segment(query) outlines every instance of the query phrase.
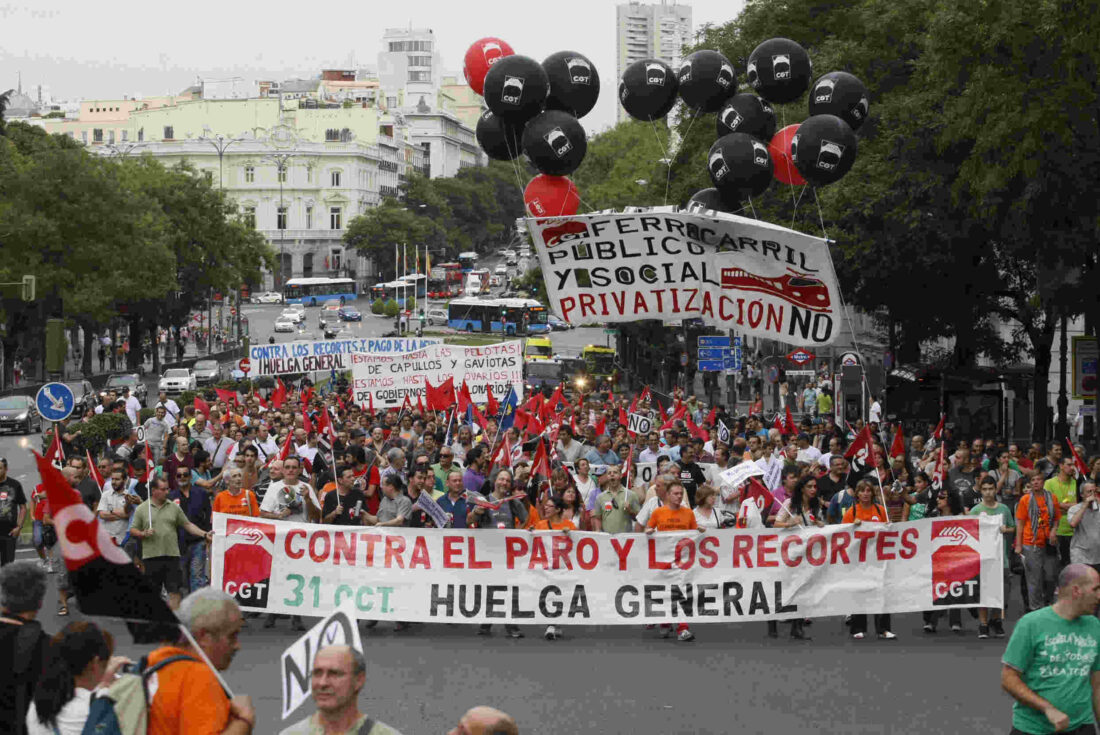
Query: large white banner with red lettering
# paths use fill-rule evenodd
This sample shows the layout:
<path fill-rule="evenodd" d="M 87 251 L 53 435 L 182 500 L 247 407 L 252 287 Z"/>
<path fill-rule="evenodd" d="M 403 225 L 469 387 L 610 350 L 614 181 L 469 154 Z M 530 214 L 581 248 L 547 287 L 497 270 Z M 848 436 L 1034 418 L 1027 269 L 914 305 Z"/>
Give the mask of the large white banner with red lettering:
<path fill-rule="evenodd" d="M 976 605 L 997 608 L 1003 605 L 1003 541 L 998 518 L 982 517 L 930 519 L 891 525 L 871 524 L 785 530 L 771 529 L 616 535 L 581 533 L 318 526 L 215 514 L 211 584 L 233 595 L 245 610 L 323 616 L 352 601 L 358 618 L 421 622 L 621 624 L 672 622 L 721 622 L 921 610 Z"/>
<path fill-rule="evenodd" d="M 701 319 L 709 325 L 793 344 L 827 345 L 835 341 L 841 332 L 841 296 L 825 240 L 762 221 L 722 213 L 654 212 L 584 215 L 563 218 L 526 220 L 540 259 L 552 310 L 573 324 L 600 324 L 648 319 Z"/>

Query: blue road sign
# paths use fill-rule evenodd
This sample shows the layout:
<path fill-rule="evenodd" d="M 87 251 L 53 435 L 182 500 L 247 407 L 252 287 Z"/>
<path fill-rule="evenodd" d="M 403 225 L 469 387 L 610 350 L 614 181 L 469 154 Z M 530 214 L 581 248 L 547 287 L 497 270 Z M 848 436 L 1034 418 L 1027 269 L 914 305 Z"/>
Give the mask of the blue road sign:
<path fill-rule="evenodd" d="M 698 336 L 698 348 L 724 348 L 728 349 L 730 346 L 730 338 L 727 336 Z"/>
<path fill-rule="evenodd" d="M 719 348 L 698 348 L 698 360 L 702 361 L 707 360 L 722 360 L 727 355 L 728 351 L 727 349 Z"/>
<path fill-rule="evenodd" d="M 75 398 L 71 389 L 66 384 L 54 382 L 44 385 L 38 392 L 36 398 L 36 404 L 40 414 L 45 419 L 55 422 L 63 420 L 69 417 L 75 408 Z"/>
<path fill-rule="evenodd" d="M 724 369 L 724 362 L 721 358 L 716 360 L 700 360 L 697 365 L 699 371 L 708 372 L 717 372 Z"/>

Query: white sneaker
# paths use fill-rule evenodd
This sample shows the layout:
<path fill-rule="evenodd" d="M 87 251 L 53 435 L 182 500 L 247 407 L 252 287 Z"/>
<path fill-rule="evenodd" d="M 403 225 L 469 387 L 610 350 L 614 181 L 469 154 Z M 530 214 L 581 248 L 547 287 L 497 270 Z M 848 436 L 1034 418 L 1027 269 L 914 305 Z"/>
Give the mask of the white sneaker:
<path fill-rule="evenodd" d="M 547 627 L 543 637 L 547 640 L 557 640 L 560 635 L 555 626 L 551 625 Z"/>
<path fill-rule="evenodd" d="M 861 632 L 858 632 L 851 635 L 852 639 L 859 640 L 860 640 L 864 639 L 865 635 L 865 634 Z"/>
<path fill-rule="evenodd" d="M 686 642 L 693 641 L 695 637 L 693 633 L 688 629 L 684 629 L 678 636 L 678 640 L 682 642 Z"/>

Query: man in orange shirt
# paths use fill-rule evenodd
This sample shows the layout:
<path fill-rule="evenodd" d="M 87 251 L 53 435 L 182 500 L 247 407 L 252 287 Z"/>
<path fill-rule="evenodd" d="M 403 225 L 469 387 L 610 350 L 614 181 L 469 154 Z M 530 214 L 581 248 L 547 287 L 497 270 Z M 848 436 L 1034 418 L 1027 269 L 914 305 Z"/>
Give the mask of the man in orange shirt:
<path fill-rule="evenodd" d="M 243 472 L 241 468 L 233 467 L 225 471 L 225 478 L 227 489 L 218 494 L 215 499 L 212 508 L 212 512 L 255 517 L 260 515 L 259 505 L 255 495 L 251 490 L 242 488 Z"/>
<path fill-rule="evenodd" d="M 1033 611 L 1054 603 L 1054 594 L 1058 572 L 1057 538 L 1056 531 L 1061 514 L 1058 503 L 1050 491 L 1044 488 L 1044 475 L 1034 470 L 1029 482 L 1029 492 L 1021 498 L 1016 507 L 1016 517 L 1018 532 L 1015 537 L 1014 546 L 1016 552 L 1022 556 L 1029 609 Z"/>
<path fill-rule="evenodd" d="M 657 531 L 676 531 L 697 530 L 705 533 L 705 528 L 698 527 L 693 511 L 684 505 L 685 487 L 679 482 L 674 482 L 668 486 L 667 497 L 667 504 L 654 509 L 647 523 L 646 534 L 652 534 Z M 694 636 L 685 622 L 679 622 L 677 628 L 678 640 L 685 642 L 694 640 Z M 662 637 L 668 638 L 671 634 L 671 624 L 665 623 L 661 625 Z"/>
<path fill-rule="evenodd" d="M 163 666 L 150 676 L 147 686 L 150 696 L 148 735 L 214 735 L 218 734 L 247 735 L 252 732 L 255 724 L 255 714 L 250 697 L 242 694 L 229 699 L 214 672 L 203 662 L 200 654 L 184 639 L 151 651 L 147 660 L 147 667 Z M 238 635 L 243 626 L 243 618 L 234 599 L 220 590 L 207 587 L 190 594 L 181 604 L 177 614 L 205 655 L 217 670 L 226 671 L 239 647 Z M 163 663 L 174 657 L 183 657 L 170 662 Z"/>

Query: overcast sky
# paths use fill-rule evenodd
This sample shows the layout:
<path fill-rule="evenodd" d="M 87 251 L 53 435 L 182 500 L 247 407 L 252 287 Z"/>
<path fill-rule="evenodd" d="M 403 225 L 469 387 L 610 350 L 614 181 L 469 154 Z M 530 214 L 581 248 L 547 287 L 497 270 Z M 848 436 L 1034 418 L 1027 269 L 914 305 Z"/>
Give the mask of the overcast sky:
<path fill-rule="evenodd" d="M 22 71 L 23 91 L 33 96 L 36 84 L 46 85 L 55 99 L 118 98 L 122 96 L 176 94 L 200 76 L 211 78 L 239 76 L 245 79 L 311 77 L 327 66 L 375 65 L 384 29 L 394 27 L 430 27 L 435 33 L 445 71 L 460 72 L 465 49 L 477 38 L 493 34 L 509 42 L 517 52 L 541 60 L 557 50 L 578 51 L 593 60 L 601 77 L 600 103 L 583 121 L 591 133 L 615 122 L 615 0 L 553 0 L 549 2 L 423 0 L 385 3 L 359 2 L 317 5 L 286 0 L 210 3 L 169 2 L 165 4 L 122 0 L 97 5 L 75 0 L 0 0 L 0 91 L 16 86 L 17 72 Z M 734 18 L 744 0 L 696 0 L 691 3 L 695 31 L 707 23 L 722 24 Z"/>

